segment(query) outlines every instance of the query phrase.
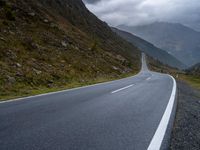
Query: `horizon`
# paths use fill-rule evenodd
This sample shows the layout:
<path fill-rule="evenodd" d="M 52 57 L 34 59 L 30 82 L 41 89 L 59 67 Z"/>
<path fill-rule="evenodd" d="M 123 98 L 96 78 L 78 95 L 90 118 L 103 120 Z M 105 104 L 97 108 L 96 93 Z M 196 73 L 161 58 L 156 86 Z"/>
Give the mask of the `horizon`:
<path fill-rule="evenodd" d="M 170 1 L 172 0 L 160 0 L 154 1 L 144 0 L 140 1 L 136 0 L 126 0 L 122 2 L 123 1 L 117 0 L 119 1 L 113 0 L 106 1 L 104 0 L 97 0 L 93 1 L 89 0 L 83 0 L 83 1 L 88 9 L 102 20 L 106 22 L 111 26 L 115 27 L 121 25 L 132 26 L 136 26 L 147 25 L 156 22 L 179 23 L 194 30 L 199 32 L 200 30 L 200 18 L 199 20 L 200 10 L 197 8 L 200 8 L 200 3 L 196 0 L 192 0 L 192 2 L 187 0 L 182 1 L 178 0 Z"/>

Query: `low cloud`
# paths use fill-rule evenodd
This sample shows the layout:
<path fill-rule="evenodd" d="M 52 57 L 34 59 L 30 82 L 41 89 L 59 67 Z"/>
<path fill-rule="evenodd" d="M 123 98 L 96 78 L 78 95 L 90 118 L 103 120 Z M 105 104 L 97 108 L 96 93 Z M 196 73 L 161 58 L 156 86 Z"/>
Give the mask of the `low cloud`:
<path fill-rule="evenodd" d="M 101 19 L 113 26 L 115 26 L 123 24 L 132 26 L 139 25 L 148 24 L 157 21 L 161 21 L 179 23 L 189 26 L 197 30 L 200 30 L 200 1 L 198 0 L 84 0 L 88 9 L 98 16 Z"/>

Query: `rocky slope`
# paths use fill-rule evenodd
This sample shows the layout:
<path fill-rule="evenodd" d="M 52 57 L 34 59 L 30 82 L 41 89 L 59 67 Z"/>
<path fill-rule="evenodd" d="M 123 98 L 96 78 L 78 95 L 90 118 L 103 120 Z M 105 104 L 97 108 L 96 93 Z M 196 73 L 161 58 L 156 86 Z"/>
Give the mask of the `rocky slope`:
<path fill-rule="evenodd" d="M 189 74 L 200 77 L 200 63 L 199 63 L 195 65 L 186 70 L 186 73 Z"/>
<path fill-rule="evenodd" d="M 185 65 L 174 57 L 165 51 L 160 49 L 156 47 L 152 44 L 132 34 L 125 31 L 120 30 L 116 28 L 112 28 L 112 30 L 122 37 L 134 45 L 136 45 L 139 49 L 155 59 L 156 59 L 163 63 L 163 64 L 167 64 L 167 65 L 181 69 L 186 68 L 186 65 Z"/>
<path fill-rule="evenodd" d="M 133 46 L 118 36 L 109 28 L 107 24 L 99 20 L 98 18 L 88 11 L 81 0 L 6 0 L 8 1 L 0 0 L 0 85 L 0 98 L 4 98 L 11 95 L 16 96 L 38 93 L 37 90 L 61 87 L 69 87 L 87 84 L 92 81 L 97 82 L 97 80 L 102 79 L 117 78 L 131 72 L 135 72 L 139 70 L 140 64 L 140 52 Z"/>

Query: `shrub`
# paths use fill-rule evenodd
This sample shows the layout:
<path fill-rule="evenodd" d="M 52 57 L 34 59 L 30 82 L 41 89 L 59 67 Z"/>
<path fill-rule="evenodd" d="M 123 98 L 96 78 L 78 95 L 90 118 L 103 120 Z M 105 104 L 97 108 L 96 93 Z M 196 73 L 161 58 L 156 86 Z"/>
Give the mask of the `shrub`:
<path fill-rule="evenodd" d="M 15 15 L 10 6 L 7 5 L 4 7 L 5 11 L 5 15 L 7 19 L 11 21 L 15 21 Z"/>
<path fill-rule="evenodd" d="M 97 49 L 97 41 L 95 41 L 92 46 L 91 49 L 92 53 L 93 52 Z"/>
<path fill-rule="evenodd" d="M 0 8 L 4 7 L 6 4 L 6 2 L 2 0 L 0 0 Z"/>
<path fill-rule="evenodd" d="M 6 13 L 6 18 L 11 21 L 15 21 L 15 17 L 14 13 L 10 10 L 7 10 Z"/>

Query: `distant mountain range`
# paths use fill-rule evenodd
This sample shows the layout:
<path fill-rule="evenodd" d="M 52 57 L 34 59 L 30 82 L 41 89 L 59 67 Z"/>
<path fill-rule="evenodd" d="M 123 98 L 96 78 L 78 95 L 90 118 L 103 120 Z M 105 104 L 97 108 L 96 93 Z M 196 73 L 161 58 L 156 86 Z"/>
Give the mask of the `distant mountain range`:
<path fill-rule="evenodd" d="M 119 28 L 132 33 L 153 44 L 157 47 L 158 47 L 166 51 L 174 56 L 185 64 L 189 66 L 191 66 L 199 62 L 200 60 L 200 32 L 198 32 L 192 29 L 187 27 L 180 24 L 172 23 L 160 22 L 156 22 L 148 25 L 136 26 L 134 27 L 122 25 L 118 26 L 118 28 Z"/>
<path fill-rule="evenodd" d="M 147 54 L 152 57 L 158 60 L 164 64 L 166 64 L 173 67 L 179 68 L 181 69 L 186 68 L 186 65 L 185 65 L 178 60 L 176 58 L 169 54 L 165 51 L 156 47 L 152 44 L 132 34 L 125 31 L 120 30 L 116 28 L 112 28 L 112 30 L 125 39 L 131 43 L 139 48 L 139 49 Z"/>

